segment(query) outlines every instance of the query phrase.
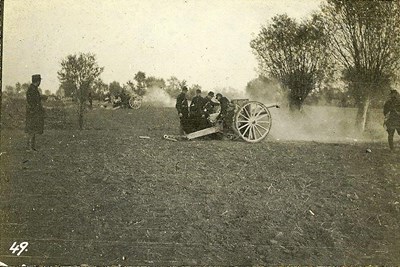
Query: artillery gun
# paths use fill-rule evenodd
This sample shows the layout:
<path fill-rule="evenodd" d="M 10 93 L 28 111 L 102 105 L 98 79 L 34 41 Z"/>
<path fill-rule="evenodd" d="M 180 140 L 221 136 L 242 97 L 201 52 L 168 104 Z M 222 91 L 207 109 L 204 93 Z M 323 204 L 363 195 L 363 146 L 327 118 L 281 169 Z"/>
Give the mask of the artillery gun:
<path fill-rule="evenodd" d="M 269 108 L 279 108 L 279 105 L 275 104 L 265 105 L 263 103 L 256 101 L 250 101 L 247 99 L 235 99 L 230 102 L 232 104 L 225 117 L 223 120 L 214 119 L 218 117 L 218 113 L 210 114 L 209 121 L 212 126 L 204 129 L 180 136 L 164 135 L 164 139 L 175 141 L 181 139 L 191 140 L 197 138 L 217 133 L 223 134 L 223 135 L 232 140 L 238 139 L 240 138 L 247 142 L 254 143 L 262 141 L 269 134 L 272 124 L 272 117 Z"/>
<path fill-rule="evenodd" d="M 141 107 L 142 103 L 142 97 L 134 93 L 126 93 L 124 92 L 120 94 L 115 96 L 111 95 L 109 100 L 112 104 L 114 108 L 119 107 L 128 107 L 134 109 L 138 109 Z"/>

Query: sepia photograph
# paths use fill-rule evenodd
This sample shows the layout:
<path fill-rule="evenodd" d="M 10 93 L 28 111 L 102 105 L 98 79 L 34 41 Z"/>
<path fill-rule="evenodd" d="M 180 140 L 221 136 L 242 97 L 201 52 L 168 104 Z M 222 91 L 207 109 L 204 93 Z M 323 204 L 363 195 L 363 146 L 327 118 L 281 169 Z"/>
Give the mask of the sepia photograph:
<path fill-rule="evenodd" d="M 71 0 L 0 0 L 0 267 L 19 266 L 376 266 L 400 266 L 400 0 Z"/>

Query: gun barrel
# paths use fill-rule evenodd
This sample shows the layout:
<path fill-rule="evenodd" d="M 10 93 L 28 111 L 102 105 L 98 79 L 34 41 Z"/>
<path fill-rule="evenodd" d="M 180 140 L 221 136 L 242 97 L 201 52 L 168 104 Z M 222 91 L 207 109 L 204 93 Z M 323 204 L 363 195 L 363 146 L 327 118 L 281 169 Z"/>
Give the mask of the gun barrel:
<path fill-rule="evenodd" d="M 277 104 L 266 104 L 265 106 L 268 108 L 279 108 L 281 107 Z"/>

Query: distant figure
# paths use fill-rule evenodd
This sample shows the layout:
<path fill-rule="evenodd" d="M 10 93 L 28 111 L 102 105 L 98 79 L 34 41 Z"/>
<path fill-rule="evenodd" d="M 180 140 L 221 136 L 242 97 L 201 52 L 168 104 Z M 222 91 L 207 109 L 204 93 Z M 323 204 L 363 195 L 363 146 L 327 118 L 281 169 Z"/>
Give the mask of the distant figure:
<path fill-rule="evenodd" d="M 395 90 L 391 90 L 389 95 L 390 97 L 385 103 L 383 112 L 385 117 L 384 126 L 385 126 L 388 133 L 388 141 L 390 150 L 394 150 L 393 139 L 395 131 L 400 135 L 400 98 L 399 93 Z"/>
<path fill-rule="evenodd" d="M 182 135 L 189 132 L 188 126 L 189 122 L 189 112 L 187 96 L 188 88 L 185 86 L 183 86 L 182 91 L 178 96 L 177 98 L 175 107 L 177 109 L 180 120 L 180 134 Z"/>
<path fill-rule="evenodd" d="M 201 95 L 201 90 L 197 88 L 196 93 L 196 94 L 193 98 L 190 105 L 190 120 L 193 132 L 199 130 L 201 122 L 202 112 L 202 108 L 204 105 L 206 100 Z"/>
<path fill-rule="evenodd" d="M 43 134 L 44 126 L 44 110 L 41 101 L 41 97 L 38 88 L 41 82 L 41 77 L 38 73 L 32 76 L 32 83 L 29 87 L 26 94 L 27 105 L 26 106 L 26 125 L 25 132 L 28 133 L 28 149 L 36 150 L 35 138 L 36 134 Z"/>

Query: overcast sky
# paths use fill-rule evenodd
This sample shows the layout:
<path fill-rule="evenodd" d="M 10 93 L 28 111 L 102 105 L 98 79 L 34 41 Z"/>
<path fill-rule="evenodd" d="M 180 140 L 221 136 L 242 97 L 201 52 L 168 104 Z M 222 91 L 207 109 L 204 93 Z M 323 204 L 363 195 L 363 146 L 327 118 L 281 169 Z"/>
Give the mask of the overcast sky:
<path fill-rule="evenodd" d="M 54 92 L 60 87 L 57 75 L 61 60 L 71 53 L 90 52 L 96 54 L 99 65 L 106 67 L 101 77 L 107 84 L 115 80 L 122 84 L 132 79 L 136 71 L 144 71 L 146 75 L 167 79 L 172 75 L 181 80 L 186 79 L 189 85 L 200 84 L 205 91 L 218 87 L 231 87 L 243 90 L 249 80 L 257 77 L 257 62 L 249 45 L 250 40 L 259 32 L 261 25 L 265 25 L 273 15 L 285 13 L 292 17 L 299 19 L 306 17 L 319 7 L 321 0 L 225 0 L 194 1 L 190 0 L 69 0 L 5 0 L 4 32 L 3 87 L 20 82 L 29 82 L 32 74 L 39 73 L 44 77 L 40 88 Z"/>

